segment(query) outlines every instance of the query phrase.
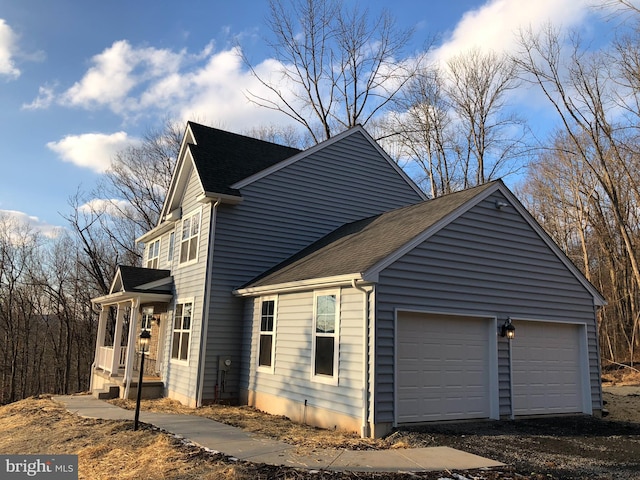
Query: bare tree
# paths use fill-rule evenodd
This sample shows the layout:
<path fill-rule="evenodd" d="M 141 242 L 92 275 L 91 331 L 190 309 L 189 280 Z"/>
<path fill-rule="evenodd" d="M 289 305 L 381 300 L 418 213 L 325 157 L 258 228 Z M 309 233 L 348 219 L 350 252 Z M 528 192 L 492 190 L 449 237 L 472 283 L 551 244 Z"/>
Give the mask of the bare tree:
<path fill-rule="evenodd" d="M 457 190 L 456 177 L 459 172 L 459 160 L 456 149 L 454 119 L 450 101 L 445 90 L 445 81 L 441 70 L 434 66 L 418 74 L 411 80 L 402 96 L 398 97 L 395 102 L 396 110 L 390 117 L 390 124 L 388 130 L 400 145 L 398 160 L 406 159 L 409 163 L 418 167 L 419 172 L 415 175 L 418 182 L 433 198 Z M 406 168 L 411 168 L 408 164 Z"/>
<path fill-rule="evenodd" d="M 143 233 L 156 226 L 170 182 L 184 132 L 184 126 L 174 121 L 166 120 L 162 128 L 149 130 L 144 136 L 140 145 L 129 147 L 117 153 L 113 159 L 109 168 L 93 194 L 94 197 L 105 201 L 105 207 L 114 219 L 120 218 L 135 226 L 124 229 Z"/>
<path fill-rule="evenodd" d="M 637 254 L 640 237 L 638 173 L 640 169 L 637 100 L 640 90 L 634 70 L 638 57 L 638 36 L 627 38 L 623 44 L 619 40 L 614 48 L 591 52 L 582 48 L 576 35 L 567 48 L 558 32 L 549 27 L 542 34 L 522 33 L 520 40 L 522 51 L 517 61 L 532 83 L 540 88 L 557 114 L 563 129 L 563 142 L 552 146 L 556 159 L 563 158 L 563 165 L 570 165 L 570 170 L 554 168 L 556 176 L 566 176 L 570 171 L 580 193 L 573 196 L 574 204 L 561 207 L 574 212 L 574 222 L 586 222 L 589 230 L 584 229 L 589 252 L 585 257 L 584 270 L 609 298 L 610 303 L 602 312 L 601 333 L 604 340 L 603 351 L 608 351 L 611 360 L 634 361 L 640 342 L 640 266 Z M 549 159 L 540 160 L 550 164 Z"/>
<path fill-rule="evenodd" d="M 490 52 L 485 53 L 476 48 L 454 57 L 447 62 L 447 94 L 458 118 L 462 136 L 465 140 L 466 157 L 471 163 L 465 170 L 465 187 L 482 184 L 504 174 L 512 172 L 515 167 L 513 161 L 521 158 L 527 150 L 525 141 L 526 127 L 525 122 L 508 109 L 508 94 L 519 86 L 518 69 L 516 63 L 509 57 Z"/>
<path fill-rule="evenodd" d="M 259 73 L 245 56 L 245 61 L 256 78 L 268 93 L 264 95 L 253 90 L 247 93 L 248 99 L 258 105 L 283 113 L 303 126 L 315 143 L 329 138 L 335 133 L 358 124 L 365 125 L 386 108 L 420 66 L 421 58 L 402 61 L 402 56 L 412 34 L 411 30 L 400 30 L 387 10 L 373 19 L 367 9 L 361 10 L 356 7 L 350 10 L 341 2 L 334 0 L 270 0 L 270 14 L 266 22 L 273 36 L 268 42 L 274 57 L 282 66 L 270 76 Z"/>

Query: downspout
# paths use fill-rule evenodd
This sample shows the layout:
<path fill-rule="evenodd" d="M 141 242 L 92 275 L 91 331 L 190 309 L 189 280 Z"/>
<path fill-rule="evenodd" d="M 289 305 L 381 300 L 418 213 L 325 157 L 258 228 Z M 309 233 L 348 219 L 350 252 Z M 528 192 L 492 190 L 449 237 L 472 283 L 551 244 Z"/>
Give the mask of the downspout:
<path fill-rule="evenodd" d="M 362 416 L 361 437 L 366 438 L 370 437 L 371 433 L 368 419 L 369 415 L 369 392 L 370 388 L 369 381 L 369 330 L 370 326 L 369 305 L 369 295 L 372 290 L 359 286 L 356 279 L 352 279 L 351 285 L 355 289 L 364 293 L 363 310 L 363 316 L 364 324 L 362 342 L 363 340 L 363 349 L 362 370 L 363 368 Z"/>
<path fill-rule="evenodd" d="M 196 407 L 202 407 L 206 357 L 206 350 L 209 320 L 208 316 L 210 305 L 211 290 L 213 266 L 213 258 L 215 235 L 215 223 L 217 212 L 217 208 L 221 202 L 221 198 L 217 198 L 211 209 L 209 232 L 209 243 L 207 255 L 207 261 L 205 285 L 205 295 L 202 319 L 203 323 L 202 333 L 200 341 L 199 366 L 196 399 Z"/>

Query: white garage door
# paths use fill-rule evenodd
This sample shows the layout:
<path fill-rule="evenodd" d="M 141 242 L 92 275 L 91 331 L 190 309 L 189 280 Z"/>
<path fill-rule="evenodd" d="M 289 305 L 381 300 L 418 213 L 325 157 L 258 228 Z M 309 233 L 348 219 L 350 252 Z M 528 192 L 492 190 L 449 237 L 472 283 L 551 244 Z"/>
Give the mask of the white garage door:
<path fill-rule="evenodd" d="M 490 401 L 489 334 L 491 330 L 489 320 L 482 319 L 407 313 L 400 313 L 398 318 L 397 359 L 397 423 L 406 423 L 490 417 Z"/>
<path fill-rule="evenodd" d="M 527 415 L 583 412 L 580 348 L 580 336 L 581 328 L 577 325 L 540 322 L 520 322 L 513 322 L 516 329 L 516 337 L 512 342 L 513 409 L 515 415 Z"/>

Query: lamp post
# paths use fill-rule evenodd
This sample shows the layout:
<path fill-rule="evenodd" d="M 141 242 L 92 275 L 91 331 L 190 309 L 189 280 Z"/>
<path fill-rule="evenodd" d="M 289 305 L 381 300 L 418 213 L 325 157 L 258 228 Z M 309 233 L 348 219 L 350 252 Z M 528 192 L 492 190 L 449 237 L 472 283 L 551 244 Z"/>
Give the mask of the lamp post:
<path fill-rule="evenodd" d="M 140 407 L 142 390 L 144 366 L 145 350 L 151 336 L 150 332 L 147 330 L 142 330 L 140 337 L 140 343 L 141 355 L 140 370 L 139 379 L 137 389 L 137 399 L 134 420 L 134 431 L 138 430 Z"/>

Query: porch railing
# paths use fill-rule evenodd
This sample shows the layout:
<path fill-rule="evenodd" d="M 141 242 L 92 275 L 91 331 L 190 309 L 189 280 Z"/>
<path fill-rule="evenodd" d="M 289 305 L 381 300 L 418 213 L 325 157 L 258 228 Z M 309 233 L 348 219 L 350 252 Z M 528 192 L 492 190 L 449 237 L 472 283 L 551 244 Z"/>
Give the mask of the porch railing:
<path fill-rule="evenodd" d="M 110 346 L 103 346 L 98 348 L 98 355 L 96 365 L 97 367 L 102 369 L 111 373 L 119 373 L 117 372 L 112 372 L 112 366 L 114 355 L 114 347 Z M 119 360 L 118 367 L 119 369 L 125 367 L 126 353 L 126 346 L 122 346 L 116 348 Z"/>

